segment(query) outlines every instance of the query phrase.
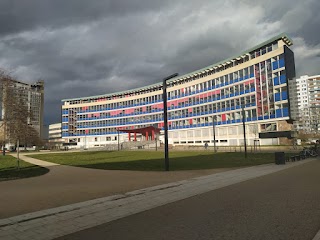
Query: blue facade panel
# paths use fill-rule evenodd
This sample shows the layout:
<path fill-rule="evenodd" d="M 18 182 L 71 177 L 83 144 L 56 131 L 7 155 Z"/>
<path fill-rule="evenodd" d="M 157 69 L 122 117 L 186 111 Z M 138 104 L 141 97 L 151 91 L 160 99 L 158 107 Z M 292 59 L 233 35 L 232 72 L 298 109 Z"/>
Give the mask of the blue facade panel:
<path fill-rule="evenodd" d="M 280 78 L 280 84 L 282 84 L 286 83 L 286 75 L 281 75 Z"/>
<path fill-rule="evenodd" d="M 283 58 L 279 60 L 279 68 L 285 67 L 285 62 Z"/>
<path fill-rule="evenodd" d="M 276 118 L 281 118 L 283 116 L 282 113 L 282 109 L 277 109 L 276 112 Z"/>
<path fill-rule="evenodd" d="M 281 100 L 287 100 L 288 99 L 287 92 L 288 91 L 285 91 L 281 93 Z"/>
<path fill-rule="evenodd" d="M 279 65 L 278 66 L 278 61 L 274 61 L 273 63 L 272 61 L 272 70 L 274 70 L 278 69 Z"/>

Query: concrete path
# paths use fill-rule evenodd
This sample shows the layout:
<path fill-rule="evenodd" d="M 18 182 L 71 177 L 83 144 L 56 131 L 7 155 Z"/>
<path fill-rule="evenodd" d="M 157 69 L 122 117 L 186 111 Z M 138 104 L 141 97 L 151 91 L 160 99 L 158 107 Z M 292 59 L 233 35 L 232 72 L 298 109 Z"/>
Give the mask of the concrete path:
<path fill-rule="evenodd" d="M 282 165 L 278 165 L 270 164 L 239 169 L 210 175 L 147 188 L 130 192 L 79 203 L 32 213 L 0 220 L 0 239 L 52 239 L 96 226 L 105 223 L 147 210 L 193 196 L 204 193 L 230 185 L 294 167 L 314 161 L 316 159 L 311 159 Z"/>
<path fill-rule="evenodd" d="M 31 158 L 21 153 L 20 158 L 25 161 L 45 167 L 49 169 L 49 173 L 41 176 L 17 180 L 0 182 L 0 187 L 1 191 L 0 198 L 0 219 L 22 214 L 65 205 L 123 193 L 139 189 L 177 181 L 229 170 L 230 169 L 214 169 L 190 171 L 160 172 L 109 170 L 105 170 L 93 169 L 59 165 Z M 5 207 L 1 204 L 5 202 Z"/>
<path fill-rule="evenodd" d="M 19 158 L 24 161 L 32 164 L 48 168 L 49 167 L 55 166 L 59 166 L 59 164 L 48 162 L 32 158 L 27 156 L 27 154 L 19 154 Z M 17 154 L 9 154 L 11 155 L 16 158 L 17 158 Z"/>
<path fill-rule="evenodd" d="M 227 240 L 231 239 L 242 240 L 310 240 L 315 236 L 320 227 L 320 161 L 313 161 L 308 163 L 247 181 L 239 183 L 175 202 L 104 224 L 61 237 L 61 240 L 85 240 L 89 239 L 100 240 L 110 239 L 115 240 L 174 240 L 178 239 L 189 240 Z"/>

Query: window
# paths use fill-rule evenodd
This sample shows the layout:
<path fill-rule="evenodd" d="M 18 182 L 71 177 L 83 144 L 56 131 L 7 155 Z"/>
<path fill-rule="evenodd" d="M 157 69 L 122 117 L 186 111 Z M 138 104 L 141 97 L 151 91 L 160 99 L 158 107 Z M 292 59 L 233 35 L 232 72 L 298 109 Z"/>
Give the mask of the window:
<path fill-rule="evenodd" d="M 276 123 L 268 123 L 266 124 L 261 124 L 260 126 L 261 128 L 261 132 L 276 131 L 277 131 L 277 127 Z"/>

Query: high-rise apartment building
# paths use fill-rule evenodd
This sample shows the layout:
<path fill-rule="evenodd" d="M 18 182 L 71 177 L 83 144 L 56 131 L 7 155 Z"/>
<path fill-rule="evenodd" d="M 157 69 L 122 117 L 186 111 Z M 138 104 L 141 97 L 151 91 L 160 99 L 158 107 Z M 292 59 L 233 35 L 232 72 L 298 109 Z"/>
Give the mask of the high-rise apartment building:
<path fill-rule="evenodd" d="M 289 49 L 293 42 L 285 34 L 281 34 L 235 56 L 212 65 L 168 80 L 167 94 L 168 104 L 169 143 L 180 145 L 202 145 L 206 143 L 213 144 L 213 124 L 215 125 L 216 145 L 244 145 L 242 119 L 245 118 L 247 133 L 248 144 L 253 144 L 261 132 L 275 132 L 291 130 L 290 103 L 288 89 L 288 82 L 295 77 L 294 53 Z M 160 139 L 163 132 L 164 123 L 163 114 L 163 82 L 134 89 L 108 94 L 62 100 L 62 137 L 66 143 L 76 143 L 78 147 L 104 146 L 111 143 L 145 140 L 155 140 L 156 132 L 160 129 Z M 282 144 L 286 139 L 277 138 L 259 139 L 260 144 Z M 242 107 L 244 111 L 244 117 L 242 113 Z"/>
<path fill-rule="evenodd" d="M 11 79 L 7 80 L 7 84 L 2 84 L 2 91 L 1 97 L 4 98 L 5 94 L 2 94 L 8 89 L 6 88 L 11 88 L 13 93 L 19 94 L 18 98 L 19 98 L 26 103 L 27 108 L 29 112 L 29 116 L 27 120 L 28 125 L 33 127 L 38 132 L 40 138 L 43 125 L 44 105 L 44 81 L 39 81 L 33 84 L 24 83 Z M 5 116 L 6 106 L 4 99 L 2 99 L 0 108 L 0 121 L 3 122 Z M 11 101 L 11 99 L 7 99 L 6 101 Z M 7 119 L 6 121 L 11 121 L 11 119 Z M 0 81 L 5 81 L 4 79 Z"/>
<path fill-rule="evenodd" d="M 314 133 L 320 131 L 320 75 L 311 76 L 305 75 L 290 82 L 289 86 L 290 92 L 292 96 L 292 101 L 291 107 L 292 117 L 295 121 L 294 124 L 297 131 L 301 130 L 307 133 Z"/>

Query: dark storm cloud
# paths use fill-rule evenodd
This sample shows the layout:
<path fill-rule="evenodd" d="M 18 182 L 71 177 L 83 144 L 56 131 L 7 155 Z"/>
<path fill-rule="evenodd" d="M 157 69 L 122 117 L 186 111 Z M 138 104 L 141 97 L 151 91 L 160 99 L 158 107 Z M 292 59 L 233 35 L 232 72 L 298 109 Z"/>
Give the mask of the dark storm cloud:
<path fill-rule="evenodd" d="M 305 42 L 309 44 L 315 45 L 320 43 L 320 31 L 316 30 L 319 28 L 320 20 L 319 10 L 320 8 L 320 1 L 311 0 L 301 1 L 284 0 L 278 1 L 273 1 L 272 4 L 267 2 L 263 0 L 254 1 L 256 5 L 260 5 L 264 8 L 265 16 L 260 20 L 267 22 L 273 22 L 278 21 L 282 23 L 283 27 L 288 34 L 293 37 L 305 36 Z M 252 0 L 241 0 L 247 3 L 252 5 Z"/>
<path fill-rule="evenodd" d="M 120 0 L 103 0 L 105 1 L 97 0 L 67 0 L 53 0 L 0 0 L 0 11 L 1 35 L 31 30 L 39 27 L 52 28 L 56 28 L 63 27 L 67 25 L 72 25 L 96 21 L 102 18 L 122 17 L 128 14 L 134 14 L 144 12 L 160 10 L 169 1 L 150 1 L 132 0 L 128 1 Z"/>
<path fill-rule="evenodd" d="M 315 0 L 300 1 L 296 0 L 289 0 L 266 2 L 261 0 L 253 1 L 220 0 L 216 1 L 202 0 L 153 1 L 141 0 L 117 0 L 110 1 L 88 0 L 0 0 L 0 67 L 10 72 L 21 81 L 32 82 L 38 79 L 45 79 L 46 122 L 51 123 L 60 120 L 60 105 L 62 99 L 104 94 L 126 90 L 160 82 L 164 76 L 177 72 L 181 75 L 207 66 L 235 55 L 282 32 L 286 32 L 293 38 L 298 76 L 302 74 L 318 74 L 320 48 L 318 27 L 320 23 L 318 12 L 320 10 L 319 1 Z"/>

